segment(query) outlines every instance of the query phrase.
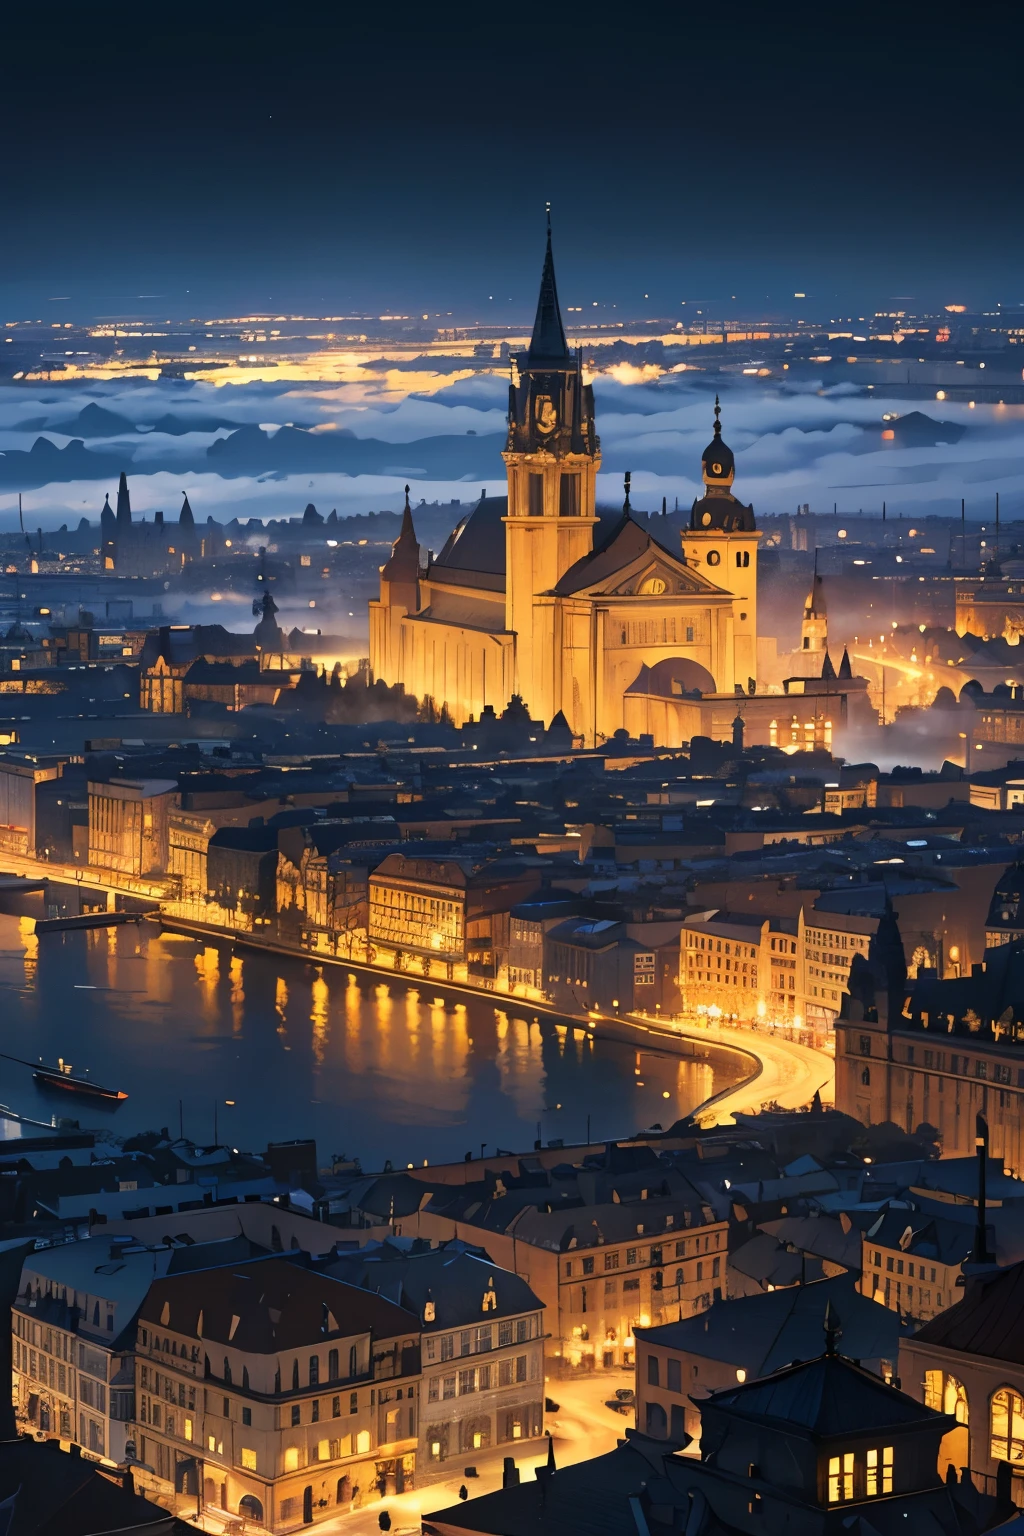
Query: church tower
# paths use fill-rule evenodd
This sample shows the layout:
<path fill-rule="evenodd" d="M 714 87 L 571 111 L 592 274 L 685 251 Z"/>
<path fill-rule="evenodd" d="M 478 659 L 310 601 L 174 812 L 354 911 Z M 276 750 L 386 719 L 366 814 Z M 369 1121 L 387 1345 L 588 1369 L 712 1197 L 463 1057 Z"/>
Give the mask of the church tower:
<path fill-rule="evenodd" d="M 720 399 L 715 398 L 713 438 L 702 455 L 703 496 L 693 502 L 689 527 L 683 535 L 684 554 L 688 563 L 713 583 L 734 595 L 733 616 L 734 681 L 742 686 L 757 676 L 757 553 L 761 533 L 757 530 L 752 506 L 741 503 L 732 492 L 736 464 L 732 451 L 722 438 Z"/>
<path fill-rule="evenodd" d="M 517 688 L 535 719 L 549 721 L 555 715 L 553 658 L 555 647 L 553 587 L 570 567 L 592 550 L 595 523 L 595 484 L 601 450 L 595 429 L 592 387 L 583 383 L 581 353 L 569 351 L 557 297 L 549 215 L 546 248 L 537 311 L 529 348 L 515 359 L 518 380 L 510 385 L 507 448 L 503 455 L 508 479 L 508 512 L 503 520 L 506 530 L 506 629 L 516 635 Z"/>
<path fill-rule="evenodd" d="M 801 652 L 817 657 L 827 652 L 827 610 L 822 578 L 817 572 L 815 559 L 815 570 L 810 591 L 805 601 L 801 626 Z"/>
<path fill-rule="evenodd" d="M 416 613 L 419 607 L 420 550 L 415 533 L 409 499 L 410 486 L 406 485 L 402 525 L 389 559 L 380 569 L 380 598 L 370 603 L 370 666 L 375 678 L 393 685 L 404 680 L 402 648 L 402 620 L 406 615 Z"/>

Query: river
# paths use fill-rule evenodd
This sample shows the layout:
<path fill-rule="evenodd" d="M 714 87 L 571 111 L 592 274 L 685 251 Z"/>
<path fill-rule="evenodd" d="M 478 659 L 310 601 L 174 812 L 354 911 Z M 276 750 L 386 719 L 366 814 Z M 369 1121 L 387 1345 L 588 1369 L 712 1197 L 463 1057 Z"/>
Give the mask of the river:
<path fill-rule="evenodd" d="M 0 1051 L 32 1060 L 62 1057 L 103 1085 L 123 1090 L 130 1096 L 119 1108 L 47 1093 L 36 1086 L 28 1068 L 0 1059 L 0 1101 L 21 1115 L 48 1121 L 54 1113 L 125 1135 L 165 1126 L 203 1143 L 219 1139 L 241 1149 L 263 1150 L 269 1140 L 315 1136 L 321 1162 L 336 1153 L 358 1156 L 366 1168 L 460 1159 L 469 1151 L 531 1148 L 536 1137 L 576 1142 L 594 1140 L 624 1135 L 657 1122 L 666 1126 L 743 1074 L 733 1058 L 704 1062 L 622 1044 L 534 1016 L 528 1004 L 501 1000 L 442 1001 L 431 984 L 358 977 L 342 967 L 214 945 L 161 931 L 151 923 L 35 937 L 30 920 L 0 915 Z"/>

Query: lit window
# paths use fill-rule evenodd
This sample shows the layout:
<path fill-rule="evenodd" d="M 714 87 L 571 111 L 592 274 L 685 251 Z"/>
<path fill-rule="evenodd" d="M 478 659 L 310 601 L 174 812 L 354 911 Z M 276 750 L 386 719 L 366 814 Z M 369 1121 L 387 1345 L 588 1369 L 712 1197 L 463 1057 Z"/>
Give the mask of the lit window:
<path fill-rule="evenodd" d="M 854 1466 L 854 1453 L 850 1452 L 829 1459 L 828 1482 L 828 1501 L 831 1504 L 853 1500 Z"/>
<path fill-rule="evenodd" d="M 299 1465 L 299 1454 L 298 1447 L 293 1446 L 285 1448 L 284 1457 L 284 1471 L 288 1472 L 297 1470 Z"/>
<path fill-rule="evenodd" d="M 893 1481 L 893 1447 L 889 1446 L 881 1449 L 869 1449 L 866 1453 L 866 1470 L 865 1491 L 867 1497 L 876 1497 L 879 1493 L 886 1494 L 892 1493 Z"/>
<path fill-rule="evenodd" d="M 358 1454 L 366 1454 L 370 1449 L 370 1435 L 368 1431 L 364 1430 L 358 1432 L 356 1439 L 356 1449 Z"/>
<path fill-rule="evenodd" d="M 943 1409 L 945 1413 L 956 1418 L 957 1424 L 969 1424 L 969 1411 L 966 1391 L 963 1385 L 951 1376 L 946 1378 L 943 1402 Z"/>
<path fill-rule="evenodd" d="M 943 1391 L 943 1372 L 936 1370 L 929 1370 L 925 1372 L 924 1393 L 925 1406 L 936 1411 L 942 1411 Z"/>
<path fill-rule="evenodd" d="M 243 1469 L 255 1471 L 257 1466 L 257 1459 L 255 1450 L 253 1449 L 242 1447 L 240 1453 L 241 1460 L 240 1463 Z"/>
<path fill-rule="evenodd" d="M 992 1400 L 991 1417 L 991 1455 L 994 1460 L 1020 1463 L 1024 1458 L 1024 1401 L 1019 1394 L 1006 1387 L 996 1392 Z"/>

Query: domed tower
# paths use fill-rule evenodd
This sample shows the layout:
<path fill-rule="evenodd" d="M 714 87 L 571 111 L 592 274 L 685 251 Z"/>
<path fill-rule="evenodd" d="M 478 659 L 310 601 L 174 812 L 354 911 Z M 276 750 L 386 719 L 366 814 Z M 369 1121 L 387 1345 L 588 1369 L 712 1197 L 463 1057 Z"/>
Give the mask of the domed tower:
<path fill-rule="evenodd" d="M 757 677 L 757 550 L 761 535 L 757 529 L 752 505 L 744 505 L 731 491 L 735 475 L 734 453 L 722 438 L 720 401 L 715 397 L 713 438 L 702 454 L 703 495 L 692 504 L 689 527 L 683 535 L 683 551 L 688 563 L 717 585 L 734 595 L 733 624 L 736 680 Z"/>
<path fill-rule="evenodd" d="M 557 297 L 549 218 L 538 304 L 529 348 L 515 358 L 518 381 L 510 385 L 507 447 L 503 455 L 507 469 L 508 507 L 506 519 L 506 630 L 516 634 L 517 687 L 535 719 L 550 720 L 554 713 L 552 658 L 555 646 L 551 605 L 536 602 L 541 595 L 550 593 L 567 569 L 592 551 L 595 515 L 595 482 L 600 463 L 600 448 L 595 428 L 592 386 L 583 383 L 581 353 L 569 350 Z"/>

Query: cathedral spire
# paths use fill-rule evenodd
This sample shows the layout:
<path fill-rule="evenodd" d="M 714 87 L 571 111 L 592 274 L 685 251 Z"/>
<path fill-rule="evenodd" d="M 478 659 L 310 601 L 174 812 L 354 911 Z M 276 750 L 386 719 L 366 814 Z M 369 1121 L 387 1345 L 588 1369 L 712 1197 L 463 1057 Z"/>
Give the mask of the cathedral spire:
<path fill-rule="evenodd" d="M 546 250 L 542 272 L 539 296 L 531 340 L 526 359 L 527 368 L 570 367 L 572 361 L 564 330 L 558 299 L 553 260 L 549 206 L 548 214 Z"/>
<path fill-rule="evenodd" d="M 188 500 L 187 493 L 183 493 L 184 497 L 183 504 L 179 516 L 179 525 L 186 527 L 194 527 L 194 516 Z"/>

